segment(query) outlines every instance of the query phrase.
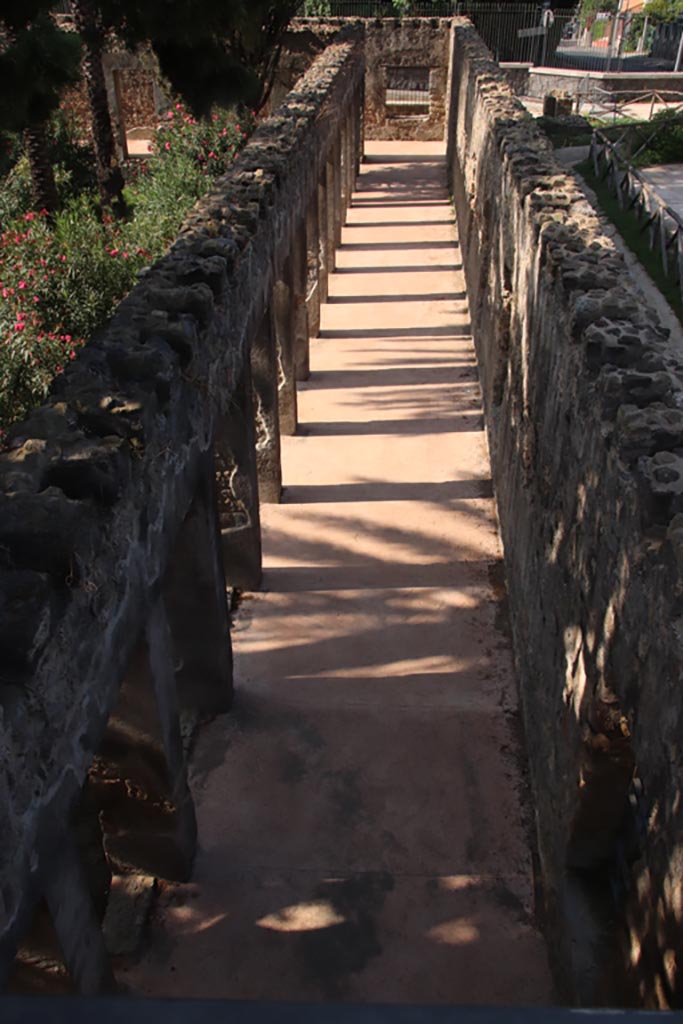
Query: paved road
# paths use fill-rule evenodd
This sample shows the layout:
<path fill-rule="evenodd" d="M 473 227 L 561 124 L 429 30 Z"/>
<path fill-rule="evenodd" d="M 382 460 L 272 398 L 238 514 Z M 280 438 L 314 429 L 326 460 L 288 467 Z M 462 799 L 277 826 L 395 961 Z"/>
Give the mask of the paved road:
<path fill-rule="evenodd" d="M 371 143 L 344 234 L 320 338 L 312 344 L 312 377 L 300 390 L 300 433 L 284 440 L 284 502 L 264 509 L 265 578 L 263 591 L 244 601 L 234 635 L 238 692 L 234 714 L 217 719 L 202 735 L 192 769 L 201 845 L 193 882 L 163 890 L 147 956 L 122 977 L 135 992 L 153 995 L 314 1000 L 538 1004 L 553 1001 L 545 946 L 534 917 L 529 810 L 520 755 L 516 692 L 501 583 L 501 563 L 477 374 L 452 209 L 447 199 L 442 144 Z"/>

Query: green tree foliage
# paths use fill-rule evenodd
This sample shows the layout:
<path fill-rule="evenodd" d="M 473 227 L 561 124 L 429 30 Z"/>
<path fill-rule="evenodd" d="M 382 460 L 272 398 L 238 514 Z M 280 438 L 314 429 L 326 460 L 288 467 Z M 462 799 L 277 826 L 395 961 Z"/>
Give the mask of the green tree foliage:
<path fill-rule="evenodd" d="M 102 70 L 102 54 L 107 33 L 112 30 L 133 49 L 142 43 L 150 43 L 157 55 L 162 73 L 195 114 L 205 117 L 215 103 L 225 107 L 239 100 L 259 110 L 270 93 L 283 34 L 298 5 L 298 0 L 246 0 L 219 3 L 209 0 L 74 0 L 78 34 L 62 31 L 51 16 L 51 0 L 2 0 L 0 7 L 0 128 L 27 133 L 24 139 L 34 173 L 36 206 L 55 209 L 57 193 L 46 152 L 50 145 L 46 129 L 49 116 L 57 106 L 62 89 L 76 81 L 81 71 L 81 53 L 86 54 L 82 66 L 90 100 L 99 189 L 103 206 L 118 204 L 123 213 L 122 194 L 123 181 L 117 165 Z"/>
<path fill-rule="evenodd" d="M 588 22 L 593 20 L 598 13 L 615 13 L 618 8 L 618 0 L 582 0 L 579 11 L 580 25 L 585 26 Z"/>
<path fill-rule="evenodd" d="M 28 126 L 44 123 L 58 105 L 61 91 L 78 80 L 80 59 L 80 42 L 74 34 L 61 31 L 50 16 L 50 3 L 43 0 L 18 0 L 14 2 L 3 1 L 0 5 L 0 127 L 20 132 Z"/>
<path fill-rule="evenodd" d="M 644 6 L 643 13 L 648 16 L 651 23 L 666 22 L 676 21 L 678 17 L 683 15 L 683 0 L 647 0 Z"/>
<path fill-rule="evenodd" d="M 24 133 L 25 149 L 30 163 L 34 203 L 37 209 L 56 210 L 57 192 L 52 168 L 47 152 L 49 141 L 47 126 L 49 117 L 58 105 L 62 89 L 79 78 L 80 42 L 74 35 L 60 30 L 50 15 L 50 4 L 44 0 L 3 0 L 0 9 L 0 129 Z"/>
<path fill-rule="evenodd" d="M 180 94 L 195 114 L 205 116 L 214 104 L 225 106 L 240 100 L 258 110 L 269 93 L 284 31 L 299 5 L 299 0 L 242 0 L 219 3 L 214 0 L 148 0 L 143 4 L 133 0 L 99 0 L 102 17 L 132 49 L 143 42 L 150 42 L 159 60 L 161 70 L 175 92 Z"/>

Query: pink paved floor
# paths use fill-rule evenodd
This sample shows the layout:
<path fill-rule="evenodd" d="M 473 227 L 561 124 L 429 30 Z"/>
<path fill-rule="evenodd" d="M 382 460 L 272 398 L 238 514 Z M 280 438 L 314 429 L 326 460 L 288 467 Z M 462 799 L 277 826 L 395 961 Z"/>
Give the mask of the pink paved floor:
<path fill-rule="evenodd" d="M 201 843 L 193 882 L 164 889 L 154 921 L 149 951 L 122 979 L 136 992 L 161 995 L 279 999 L 532 1004 L 553 1001 L 545 947 L 534 918 L 529 811 L 520 760 L 516 694 L 500 579 L 500 556 L 475 361 L 452 211 L 447 196 L 441 143 L 371 143 L 348 219 L 319 339 L 312 343 L 312 378 L 300 388 L 300 434 L 284 440 L 284 501 L 263 511 L 265 570 L 264 590 L 244 600 L 235 631 L 237 697 L 234 714 L 217 719 L 202 735 L 192 768 Z"/>

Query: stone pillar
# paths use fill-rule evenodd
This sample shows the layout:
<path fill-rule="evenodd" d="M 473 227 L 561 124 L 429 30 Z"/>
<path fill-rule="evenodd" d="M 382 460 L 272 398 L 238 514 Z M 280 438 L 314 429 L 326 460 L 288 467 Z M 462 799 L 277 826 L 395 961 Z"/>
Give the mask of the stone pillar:
<path fill-rule="evenodd" d="M 351 105 L 351 159 L 353 166 L 353 176 L 355 185 L 355 178 L 360 170 L 360 110 L 360 89 L 354 95 Z"/>
<path fill-rule="evenodd" d="M 222 540 L 219 526 L 213 451 L 208 450 L 202 458 L 195 496 L 170 556 L 163 585 L 163 591 L 170 625 L 176 670 L 180 708 L 193 710 L 202 715 L 214 715 L 228 710 L 232 702 L 233 691 L 230 622 L 222 555 Z"/>
<path fill-rule="evenodd" d="M 253 398 L 256 434 L 256 450 L 259 498 L 262 503 L 279 503 L 281 498 L 282 480 L 278 402 L 278 363 L 275 332 L 272 313 L 269 309 L 264 316 L 261 325 L 251 343 L 250 354 L 253 388 Z"/>
<path fill-rule="evenodd" d="M 103 937 L 75 840 L 71 830 L 67 829 L 58 837 L 54 833 L 42 843 L 39 852 L 45 899 L 66 966 L 81 995 L 93 995 L 115 991 L 116 987 L 106 951 Z"/>
<path fill-rule="evenodd" d="M 351 117 L 348 113 L 342 125 L 341 140 L 341 210 L 342 224 L 346 223 L 346 214 L 351 201 L 352 186 L 351 163 L 352 158 L 351 135 Z"/>
<path fill-rule="evenodd" d="M 334 154 L 332 150 L 328 155 L 325 167 L 325 189 L 326 199 L 325 222 L 326 250 L 326 263 L 328 274 L 334 273 L 336 264 L 336 230 L 335 223 L 336 209 L 338 205 L 336 195 L 336 180 Z"/>
<path fill-rule="evenodd" d="M 333 236 L 334 256 L 333 271 L 336 264 L 336 249 L 341 244 L 342 228 L 344 216 L 342 174 L 342 143 L 341 132 L 332 149 L 333 191 Z"/>
<path fill-rule="evenodd" d="M 260 585 L 262 573 L 262 559 L 255 433 L 250 362 L 246 361 L 237 382 L 227 411 L 218 416 L 214 436 L 214 457 L 222 554 L 226 580 L 229 585 L 243 589 L 254 590 Z"/>
<path fill-rule="evenodd" d="M 307 277 L 306 294 L 308 328 L 310 337 L 317 337 L 320 329 L 320 254 L 318 186 L 307 209 L 306 222 Z"/>
<path fill-rule="evenodd" d="M 309 327 L 307 301 L 308 279 L 307 238 L 306 220 L 304 219 L 294 233 L 291 256 L 291 272 L 293 289 L 294 341 L 294 353 L 295 377 L 297 381 L 307 380 L 310 375 L 310 356 Z"/>
<path fill-rule="evenodd" d="M 317 218 L 318 230 L 318 266 L 319 304 L 327 302 L 328 292 L 328 225 L 326 172 L 324 168 L 318 184 L 317 194 L 318 214 Z"/>
<path fill-rule="evenodd" d="M 355 118 L 357 131 L 356 144 L 356 175 L 360 174 L 360 168 L 364 155 L 364 110 L 365 96 L 364 81 L 362 81 L 359 88 Z"/>
<path fill-rule="evenodd" d="M 165 878 L 183 881 L 189 879 L 196 846 L 196 825 L 194 807 L 187 781 L 186 765 L 180 728 L 180 716 L 176 677 L 177 661 L 172 650 L 170 629 L 161 592 L 155 596 L 144 632 L 121 688 L 117 702 L 111 714 L 104 740 L 90 774 L 91 785 L 99 800 L 107 857 L 123 871 L 134 869 Z M 192 578 L 185 585 L 192 590 Z"/>
<path fill-rule="evenodd" d="M 357 109 L 354 103 L 351 108 L 348 121 L 348 160 L 347 164 L 348 182 L 348 205 L 352 206 L 352 199 L 356 184 L 357 170 L 357 141 L 358 137 L 357 128 Z"/>
<path fill-rule="evenodd" d="M 278 373 L 278 400 L 280 431 L 282 435 L 292 436 L 296 434 L 297 424 L 297 401 L 295 367 L 295 331 L 294 294 L 292 284 L 292 268 L 290 263 L 273 287 L 272 305 L 277 345 Z"/>

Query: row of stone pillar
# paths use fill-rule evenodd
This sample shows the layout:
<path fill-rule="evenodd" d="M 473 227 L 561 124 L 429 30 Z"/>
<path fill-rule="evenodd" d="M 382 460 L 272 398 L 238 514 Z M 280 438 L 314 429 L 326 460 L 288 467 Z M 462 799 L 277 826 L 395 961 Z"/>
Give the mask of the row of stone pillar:
<path fill-rule="evenodd" d="M 233 689 L 228 588 L 257 589 L 261 578 L 260 503 L 279 503 L 282 487 L 280 436 L 297 432 L 297 382 L 309 376 L 309 340 L 320 332 L 320 307 L 324 301 L 362 153 L 362 91 L 360 87 L 321 168 L 306 210 L 292 230 L 289 251 L 276 267 L 271 300 L 251 341 L 227 408 L 216 418 L 213 444 L 196 470 L 195 497 L 168 560 L 166 575 L 151 598 L 147 619 L 84 790 L 79 817 L 96 815 L 106 859 L 77 841 L 77 823 L 70 823 L 58 850 L 39 851 L 39 886 L 74 986 L 84 994 L 110 990 L 114 984 L 100 926 L 110 871 L 147 873 L 180 881 L 189 878 L 196 845 L 195 813 L 187 777 L 187 737 L 197 721 L 229 710 Z"/>
<path fill-rule="evenodd" d="M 250 346 L 250 358 L 237 385 L 234 404 L 229 415 L 222 417 L 214 437 L 221 493 L 220 516 L 226 578 L 230 585 L 251 590 L 259 586 L 261 559 L 258 502 L 278 503 L 282 488 L 280 435 L 295 435 L 297 428 L 297 382 L 309 377 L 309 340 L 320 332 L 320 305 L 327 300 L 329 274 L 335 270 L 335 252 L 341 241 L 341 231 L 359 167 L 362 126 L 356 110 L 345 121 L 340 135 L 328 153 L 305 213 L 293 229 L 289 253 L 277 268 L 271 301 Z"/>

